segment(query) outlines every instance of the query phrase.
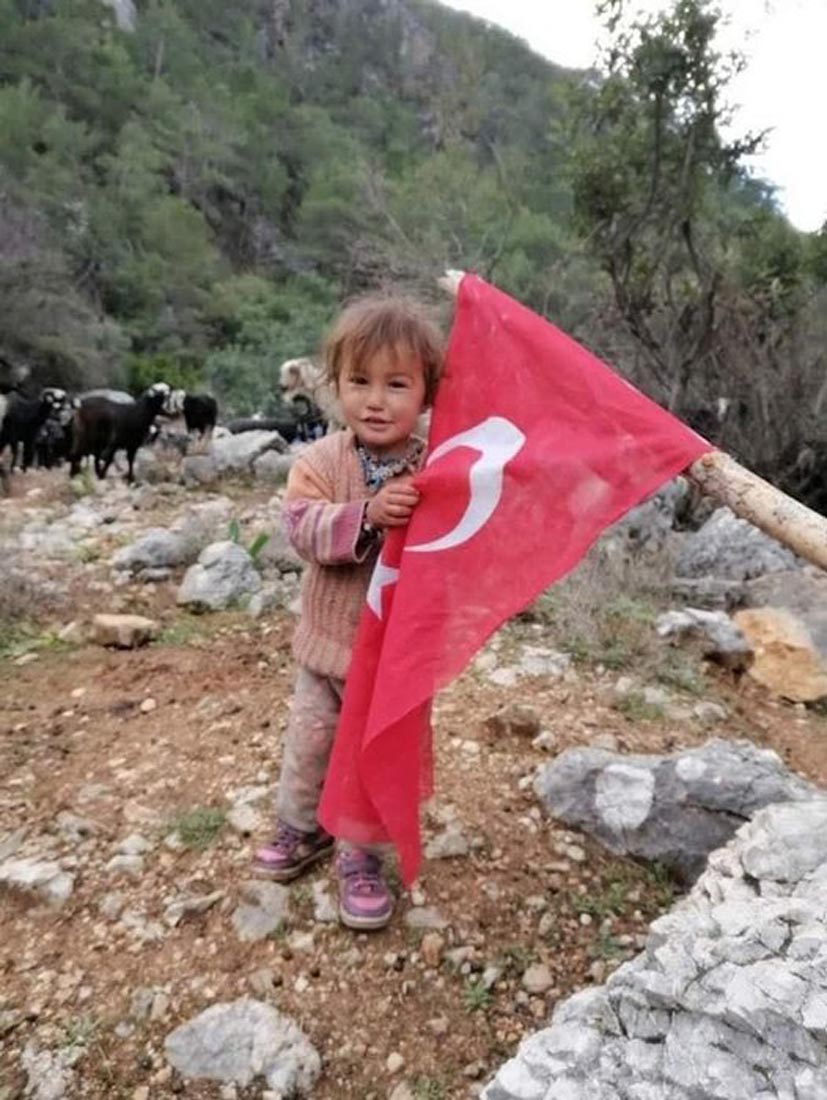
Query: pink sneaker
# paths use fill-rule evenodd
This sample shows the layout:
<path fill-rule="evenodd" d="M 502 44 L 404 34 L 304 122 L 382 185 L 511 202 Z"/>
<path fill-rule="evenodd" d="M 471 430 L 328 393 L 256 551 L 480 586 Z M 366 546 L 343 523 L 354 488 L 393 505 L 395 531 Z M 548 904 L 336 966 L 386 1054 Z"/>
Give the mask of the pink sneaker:
<path fill-rule="evenodd" d="M 312 833 L 302 832 L 282 821 L 277 821 L 277 834 L 272 842 L 257 850 L 254 857 L 254 870 L 258 874 L 278 882 L 288 882 L 297 877 L 308 867 L 331 852 L 333 847 L 333 837 L 320 828 Z"/>
<path fill-rule="evenodd" d="M 393 912 L 393 899 L 383 876 L 381 858 L 373 853 L 358 849 L 350 849 L 339 852 L 336 859 L 336 867 L 339 884 L 339 913 L 341 921 L 346 927 L 359 930 L 371 930 L 383 928 L 389 923 Z"/>

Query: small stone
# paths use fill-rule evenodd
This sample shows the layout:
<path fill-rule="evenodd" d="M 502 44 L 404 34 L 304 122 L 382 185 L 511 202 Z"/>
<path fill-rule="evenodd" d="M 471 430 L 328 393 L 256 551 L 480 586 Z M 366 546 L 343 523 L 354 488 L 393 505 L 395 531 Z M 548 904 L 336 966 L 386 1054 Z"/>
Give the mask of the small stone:
<path fill-rule="evenodd" d="M 533 964 L 525 970 L 522 979 L 522 986 L 529 994 L 541 994 L 550 989 L 553 984 L 553 978 L 549 969 L 545 964 Z"/>
<path fill-rule="evenodd" d="M 119 843 L 117 850 L 121 854 L 130 856 L 141 855 L 150 850 L 152 846 L 148 840 L 139 834 L 136 833 L 129 836 Z"/>
<path fill-rule="evenodd" d="M 695 718 L 706 725 L 712 725 L 726 720 L 728 716 L 728 712 L 724 706 L 713 701 L 705 700 L 696 704 L 692 709 L 692 713 Z"/>
<path fill-rule="evenodd" d="M 141 856 L 137 855 L 115 855 L 105 866 L 105 870 L 112 874 L 122 874 L 137 877 L 142 875 L 144 870 L 144 862 Z"/>
<path fill-rule="evenodd" d="M 423 938 L 420 945 L 420 950 L 423 958 L 427 966 L 432 969 L 437 969 L 440 964 L 445 943 L 445 939 L 436 932 L 428 932 Z"/>
<path fill-rule="evenodd" d="M 405 913 L 404 920 L 406 925 L 411 928 L 429 930 L 441 930 L 448 927 L 448 922 L 435 908 L 420 907 L 410 909 Z"/>
<path fill-rule="evenodd" d="M 273 970 L 269 968 L 263 968 L 256 971 L 248 977 L 248 982 L 252 991 L 259 997 L 266 1000 L 274 992 L 275 986 L 275 975 Z"/>
<path fill-rule="evenodd" d="M 547 730 L 543 730 L 537 736 L 533 738 L 531 743 L 534 748 L 544 752 L 552 753 L 557 751 L 559 744 L 559 740 L 557 736 L 553 731 Z"/>
<path fill-rule="evenodd" d="M 524 704 L 511 703 L 501 708 L 485 719 L 485 726 L 490 733 L 496 736 L 505 736 L 512 735 L 530 738 L 534 738 L 540 733 L 541 725 L 539 713 L 535 707 Z"/>
<path fill-rule="evenodd" d="M 405 1059 L 399 1052 L 392 1052 L 388 1057 L 386 1063 L 387 1070 L 389 1074 L 394 1074 L 400 1071 L 405 1066 Z"/>
<path fill-rule="evenodd" d="M 227 813 L 227 822 L 231 828 L 244 836 L 248 836 L 259 831 L 261 824 L 261 819 L 259 814 L 251 805 L 243 803 L 234 805 Z"/>
<path fill-rule="evenodd" d="M 150 713 L 157 708 L 157 702 L 153 697 L 148 697 L 141 702 L 139 709 L 141 713 L 146 714 Z"/>
<path fill-rule="evenodd" d="M 460 826 L 456 823 L 452 823 L 440 834 L 431 839 L 425 847 L 425 856 L 429 859 L 442 859 L 468 856 L 470 849 L 469 842 L 463 834 Z"/>
<path fill-rule="evenodd" d="M 149 1100 L 150 1090 L 148 1086 L 142 1085 L 135 1088 L 132 1094 L 132 1100 Z"/>
<path fill-rule="evenodd" d="M 416 1100 L 415 1096 L 410 1087 L 406 1082 L 399 1082 L 389 1095 L 388 1100 Z"/>

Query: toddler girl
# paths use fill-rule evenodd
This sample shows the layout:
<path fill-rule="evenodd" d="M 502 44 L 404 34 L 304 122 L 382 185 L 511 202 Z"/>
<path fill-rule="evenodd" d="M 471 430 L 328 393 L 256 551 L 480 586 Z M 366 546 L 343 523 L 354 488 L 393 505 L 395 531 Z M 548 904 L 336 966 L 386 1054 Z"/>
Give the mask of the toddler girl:
<path fill-rule="evenodd" d="M 275 838 L 255 854 L 256 871 L 279 882 L 290 881 L 333 849 L 333 838 L 319 826 L 316 815 L 332 746 L 354 639 L 371 575 L 385 529 L 407 524 L 419 498 L 411 477 L 420 468 L 425 444 L 415 433 L 418 417 L 433 399 L 443 354 L 442 336 L 417 305 L 404 299 L 372 296 L 357 301 L 344 309 L 323 347 L 326 370 L 338 397 L 345 429 L 315 442 L 299 455 L 288 478 L 284 515 L 291 544 L 308 563 L 303 579 L 300 617 L 292 647 L 299 666 L 285 742 L 276 802 L 277 826 Z M 381 851 L 342 843 L 336 857 L 340 918 L 346 926 L 358 929 L 382 928 L 391 920 L 393 901 L 383 875 Z"/>

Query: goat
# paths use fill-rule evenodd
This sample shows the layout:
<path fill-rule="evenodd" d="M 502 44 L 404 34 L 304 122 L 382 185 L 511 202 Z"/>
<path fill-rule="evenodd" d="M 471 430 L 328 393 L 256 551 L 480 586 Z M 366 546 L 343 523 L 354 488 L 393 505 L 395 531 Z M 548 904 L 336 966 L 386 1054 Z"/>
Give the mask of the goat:
<path fill-rule="evenodd" d="M 80 398 L 74 397 L 67 401 L 62 409 L 49 415 L 38 431 L 35 440 L 35 455 L 38 466 L 49 469 L 69 459 L 72 448 L 74 414 L 80 404 Z"/>
<path fill-rule="evenodd" d="M 334 388 L 327 379 L 322 368 L 318 366 L 309 358 L 299 358 L 285 361 L 279 369 L 279 380 L 282 398 L 287 405 L 291 404 L 300 399 L 309 400 L 321 413 L 320 419 L 324 420 L 332 431 L 342 426 L 341 414 L 338 409 L 338 402 Z"/>
<path fill-rule="evenodd" d="M 255 430 L 277 431 L 286 442 L 309 442 L 325 433 L 327 426 L 318 407 L 304 395 L 299 395 L 282 416 L 239 418 L 229 422 L 227 428 L 231 434 L 239 434 L 243 432 Z"/>
<path fill-rule="evenodd" d="M 117 450 L 126 450 L 128 465 L 127 482 L 134 481 L 133 465 L 136 452 L 145 440 L 156 417 L 164 408 L 172 392 L 168 384 L 159 382 L 149 387 L 139 398 L 130 404 L 116 402 L 104 397 L 85 397 L 75 415 L 73 445 L 71 463 L 71 477 L 79 472 L 81 459 L 90 453 L 94 456 L 95 472 L 100 479 L 105 478 Z"/>
<path fill-rule="evenodd" d="M 217 422 L 218 406 L 215 398 L 210 395 L 198 393 L 194 394 L 186 393 L 183 399 L 183 412 L 187 433 L 197 432 L 204 442 L 208 443 Z"/>
<path fill-rule="evenodd" d="M 19 459 L 22 470 L 26 470 L 34 463 L 37 434 L 48 418 L 56 418 L 64 411 L 68 404 L 68 396 L 64 390 L 57 388 L 45 388 L 38 397 L 29 399 L 15 392 L 11 393 L 7 399 L 5 414 L 0 432 L 0 456 L 6 447 L 10 448 L 12 470 Z"/>

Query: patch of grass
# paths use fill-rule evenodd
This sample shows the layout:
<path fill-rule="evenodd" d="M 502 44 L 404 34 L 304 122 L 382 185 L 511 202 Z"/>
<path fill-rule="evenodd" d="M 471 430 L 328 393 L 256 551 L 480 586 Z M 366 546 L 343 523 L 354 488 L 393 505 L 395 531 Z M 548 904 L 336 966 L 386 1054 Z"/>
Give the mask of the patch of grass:
<path fill-rule="evenodd" d="M 510 973 L 521 976 L 525 971 L 536 959 L 536 953 L 520 944 L 515 944 L 506 947 L 499 955 L 498 960 L 503 969 L 504 973 Z"/>
<path fill-rule="evenodd" d="M 200 634 L 200 623 L 196 616 L 182 616 L 176 618 L 161 628 L 153 643 L 155 645 L 178 646 L 185 646 Z"/>
<path fill-rule="evenodd" d="M 90 543 L 83 543 L 76 546 L 75 555 L 77 561 L 82 564 L 90 564 L 99 561 L 102 556 L 102 550 L 100 546 Z"/>
<path fill-rule="evenodd" d="M 674 649 L 667 649 L 664 654 L 655 671 L 655 679 L 664 686 L 697 696 L 702 695 L 706 689 L 704 673 L 700 665 L 687 654 Z"/>
<path fill-rule="evenodd" d="M 200 850 L 206 849 L 216 838 L 226 822 L 226 815 L 224 810 L 217 807 L 197 807 L 184 811 L 175 818 L 171 824 L 171 831 L 176 831 L 185 847 Z"/>
<path fill-rule="evenodd" d="M 651 721 L 663 718 L 664 714 L 663 707 L 657 704 L 647 702 L 642 692 L 633 691 L 615 701 L 612 705 L 614 710 L 621 714 L 630 721 Z"/>
<path fill-rule="evenodd" d="M 648 886 L 654 893 L 654 900 L 661 909 L 667 909 L 673 904 L 679 892 L 679 887 L 667 868 L 658 862 L 642 868 Z"/>
<path fill-rule="evenodd" d="M 65 1034 L 63 1044 L 66 1047 L 86 1046 L 96 1037 L 100 1027 L 100 1022 L 93 1014 L 84 1014 L 70 1020 L 65 1027 Z"/>
<path fill-rule="evenodd" d="M 485 1010 L 491 1005 L 493 998 L 491 992 L 481 979 L 469 979 L 463 991 L 463 1004 L 466 1012 L 471 1013 Z"/>
<path fill-rule="evenodd" d="M 0 659 L 12 660 L 32 652 L 65 650 L 71 648 L 71 643 L 60 638 L 56 631 L 45 631 L 31 624 L 0 622 Z"/>
<path fill-rule="evenodd" d="M 448 1100 L 448 1092 L 446 1087 L 442 1081 L 438 1078 L 425 1075 L 421 1075 L 416 1078 L 412 1085 L 412 1090 L 415 1100 Z"/>
<path fill-rule="evenodd" d="M 586 913 L 595 918 L 601 920 L 610 915 L 623 916 L 628 906 L 626 894 L 628 888 L 627 884 L 619 880 L 612 880 L 604 888 L 583 894 L 574 891 L 570 892 L 568 898 L 571 908 L 578 914 Z"/>
<path fill-rule="evenodd" d="M 591 950 L 593 957 L 608 960 L 615 959 L 623 956 L 625 952 L 624 948 L 611 934 L 601 931 L 598 941 L 593 945 Z"/>

